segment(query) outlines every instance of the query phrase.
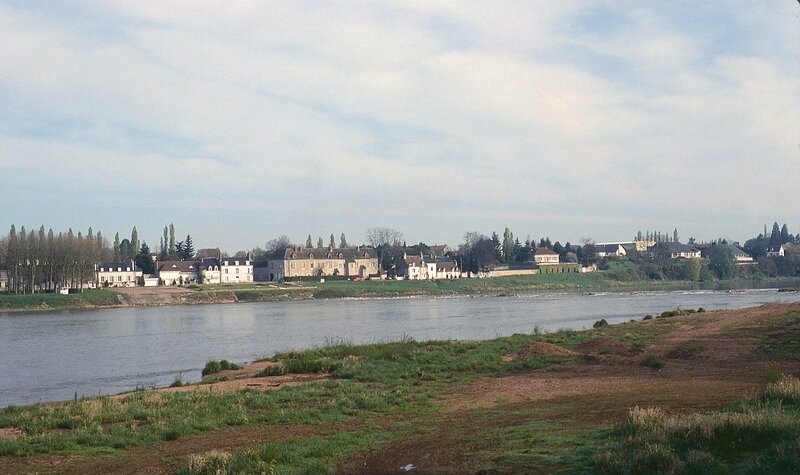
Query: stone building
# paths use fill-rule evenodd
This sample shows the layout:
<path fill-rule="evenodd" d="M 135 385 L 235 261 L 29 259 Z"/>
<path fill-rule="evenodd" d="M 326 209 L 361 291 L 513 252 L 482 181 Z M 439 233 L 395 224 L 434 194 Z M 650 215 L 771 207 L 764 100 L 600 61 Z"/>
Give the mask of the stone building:
<path fill-rule="evenodd" d="M 96 266 L 96 279 L 97 285 L 107 287 L 136 287 L 143 274 L 142 270 L 138 268 L 133 260 L 121 262 L 105 262 L 101 263 Z"/>
<path fill-rule="evenodd" d="M 337 249 L 333 247 L 308 249 L 298 246 L 277 250 L 268 261 L 264 277 L 269 281 L 280 281 L 286 279 L 301 277 L 313 277 L 336 276 L 367 278 L 380 275 L 376 250 L 370 247 L 361 247 Z"/>

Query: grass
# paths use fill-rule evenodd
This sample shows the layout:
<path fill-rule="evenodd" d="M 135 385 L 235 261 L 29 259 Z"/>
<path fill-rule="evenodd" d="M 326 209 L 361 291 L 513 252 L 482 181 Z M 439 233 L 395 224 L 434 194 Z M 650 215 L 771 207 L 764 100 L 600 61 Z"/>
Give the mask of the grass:
<path fill-rule="evenodd" d="M 7 310 L 21 310 L 25 311 L 42 310 L 56 310 L 119 306 L 120 302 L 117 294 L 113 291 L 97 289 L 99 290 L 87 290 L 81 293 L 63 295 L 52 293 L 26 294 L 0 294 L 0 311 Z"/>
<path fill-rule="evenodd" d="M 677 359 L 684 359 L 691 358 L 700 354 L 706 349 L 703 343 L 696 340 L 688 340 L 680 343 L 670 350 L 666 355 L 668 358 Z"/>
<path fill-rule="evenodd" d="M 226 370 L 238 370 L 242 369 L 242 366 L 234 363 L 232 363 L 227 360 L 223 359 L 224 360 L 211 360 L 207 362 L 201 372 L 202 376 L 212 375 Z"/>
<path fill-rule="evenodd" d="M 681 414 L 669 414 L 658 408 L 635 408 L 631 410 L 628 419 L 615 428 L 609 448 L 597 453 L 595 459 L 597 472 L 605 473 L 796 473 L 800 463 L 800 380 L 789 377 L 768 386 L 757 395 L 724 410 L 703 413 Z"/>

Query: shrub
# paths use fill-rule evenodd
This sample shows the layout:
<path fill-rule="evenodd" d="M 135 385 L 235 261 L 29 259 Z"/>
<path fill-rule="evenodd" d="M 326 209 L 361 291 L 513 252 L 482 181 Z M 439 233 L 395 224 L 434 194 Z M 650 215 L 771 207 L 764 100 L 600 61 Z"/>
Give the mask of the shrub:
<path fill-rule="evenodd" d="M 602 319 L 597 321 L 593 324 L 593 328 L 600 328 L 605 327 L 609 325 L 607 321 L 604 319 Z"/>
<path fill-rule="evenodd" d="M 180 373 L 175 376 L 175 377 L 173 381 L 169 386 L 171 388 L 184 386 L 184 383 L 182 379 L 182 374 Z"/>
<path fill-rule="evenodd" d="M 208 361 L 202 371 L 202 376 L 218 373 L 224 370 L 235 370 L 242 369 L 242 366 L 228 361 L 223 359 L 224 360 L 212 360 Z"/>
<path fill-rule="evenodd" d="M 654 317 L 650 314 L 648 314 L 643 317 L 643 320 L 652 320 L 653 318 Z"/>
<path fill-rule="evenodd" d="M 264 368 L 256 374 L 256 377 L 260 377 L 279 376 L 285 374 L 285 370 L 283 365 L 271 365 Z"/>
<path fill-rule="evenodd" d="M 661 358 L 657 355 L 651 354 L 647 354 L 642 361 L 642 365 L 646 366 L 654 370 L 657 370 L 663 367 L 663 362 Z"/>
<path fill-rule="evenodd" d="M 704 350 L 704 346 L 699 342 L 695 340 L 689 340 L 680 343 L 669 351 L 666 356 L 669 358 L 682 359 L 691 357 L 700 354 Z"/>

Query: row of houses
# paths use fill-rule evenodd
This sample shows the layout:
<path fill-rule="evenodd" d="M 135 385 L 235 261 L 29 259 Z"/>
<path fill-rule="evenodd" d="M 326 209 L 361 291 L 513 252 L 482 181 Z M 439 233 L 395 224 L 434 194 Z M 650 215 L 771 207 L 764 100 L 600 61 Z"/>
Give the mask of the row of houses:
<path fill-rule="evenodd" d="M 651 258 L 687 259 L 708 257 L 709 246 L 698 246 L 674 242 L 651 242 L 638 241 L 634 242 L 612 243 L 601 243 L 594 245 L 598 257 L 629 257 L 637 254 L 642 257 Z M 736 263 L 745 264 L 754 262 L 753 257 L 739 247 L 738 243 L 732 244 L 717 244 L 728 247 Z M 796 245 L 790 244 L 785 244 L 778 246 L 767 248 L 767 257 L 782 257 Z"/>
<path fill-rule="evenodd" d="M 166 286 L 186 285 L 199 283 L 214 284 L 230 283 L 230 284 L 254 282 L 254 270 L 252 260 L 248 257 L 207 257 L 197 261 L 156 261 L 154 266 L 155 274 L 146 276 L 133 260 L 122 262 L 104 262 L 96 266 L 96 284 L 103 287 Z"/>

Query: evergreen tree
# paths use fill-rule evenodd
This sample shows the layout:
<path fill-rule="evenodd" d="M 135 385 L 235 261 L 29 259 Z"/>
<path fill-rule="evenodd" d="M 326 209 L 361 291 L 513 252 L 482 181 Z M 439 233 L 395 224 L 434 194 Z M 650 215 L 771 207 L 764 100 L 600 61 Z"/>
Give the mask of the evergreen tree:
<path fill-rule="evenodd" d="M 780 234 L 781 244 L 783 244 L 791 242 L 792 240 L 791 234 L 789 234 L 787 225 L 784 223 L 781 229 Z"/>
<path fill-rule="evenodd" d="M 777 222 L 774 222 L 771 235 L 770 234 L 769 246 L 778 246 L 783 243 L 781 243 L 781 231 L 779 226 Z"/>
<path fill-rule="evenodd" d="M 161 243 L 160 254 L 159 258 L 162 260 L 168 260 L 171 252 L 171 248 L 169 244 L 168 232 L 168 228 L 169 227 L 165 226 L 163 231 L 163 235 Z"/>
<path fill-rule="evenodd" d="M 331 234 L 330 237 L 329 246 L 330 248 L 334 248 L 336 247 L 335 243 L 335 239 L 333 234 Z"/>
<path fill-rule="evenodd" d="M 323 248 L 324 245 L 322 237 L 320 236 L 318 239 L 317 244 L 317 248 Z"/>
<path fill-rule="evenodd" d="M 311 235 L 309 234 L 306 241 L 306 248 L 310 249 L 313 248 L 313 243 Z"/>
<path fill-rule="evenodd" d="M 191 236 L 187 234 L 185 241 L 183 243 L 183 251 L 181 255 L 181 260 L 190 260 L 194 258 L 195 252 Z"/>
<path fill-rule="evenodd" d="M 136 259 L 136 265 L 142 270 L 143 274 L 154 274 L 154 268 L 152 260 L 150 254 L 151 250 L 144 240 L 138 251 L 138 255 Z"/>
<path fill-rule="evenodd" d="M 340 237 L 340 248 L 345 249 L 343 248 L 347 248 L 347 243 L 346 238 L 344 233 L 342 233 Z"/>
<path fill-rule="evenodd" d="M 679 238 L 677 228 L 675 228 L 673 232 L 673 242 L 679 242 Z"/>

